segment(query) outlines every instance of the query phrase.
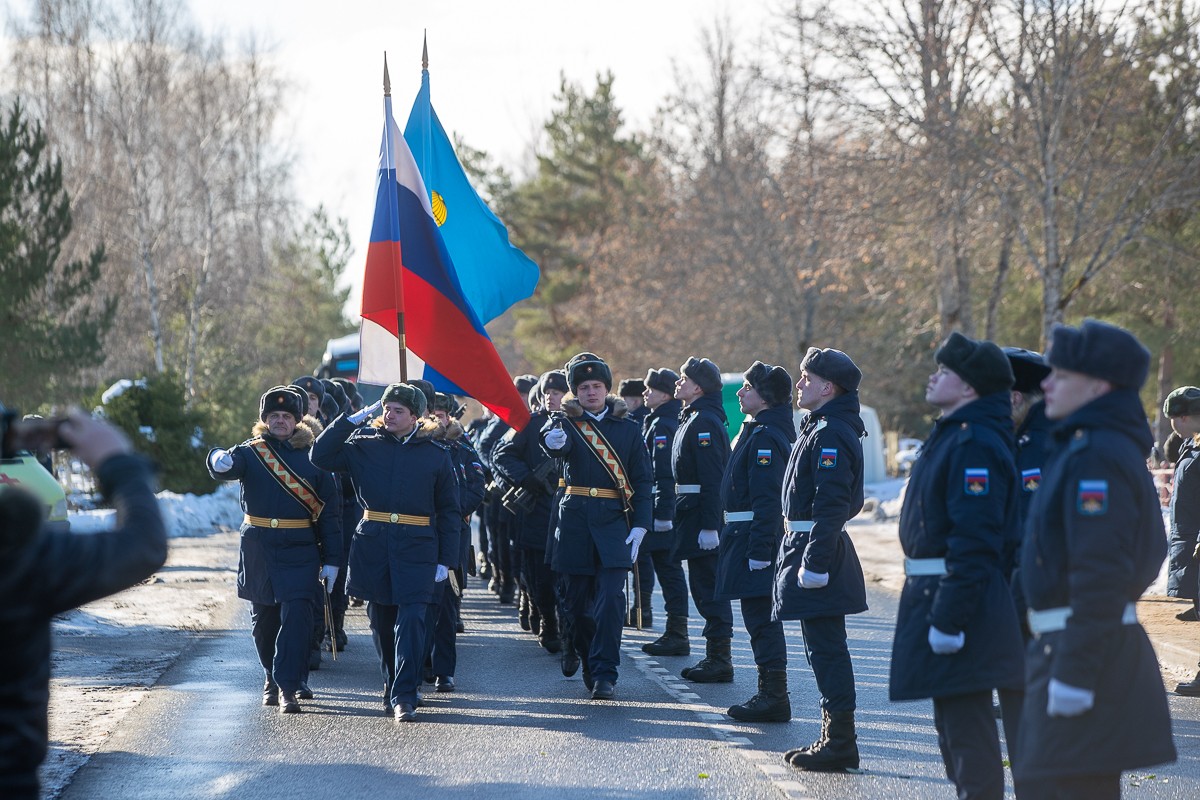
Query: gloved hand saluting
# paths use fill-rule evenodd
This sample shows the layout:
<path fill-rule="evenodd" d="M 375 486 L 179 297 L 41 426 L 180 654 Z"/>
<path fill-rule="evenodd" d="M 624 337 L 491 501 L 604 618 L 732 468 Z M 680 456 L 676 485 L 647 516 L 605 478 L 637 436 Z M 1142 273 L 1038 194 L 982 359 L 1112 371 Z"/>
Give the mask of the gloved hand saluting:
<path fill-rule="evenodd" d="M 439 583 L 447 579 L 449 572 L 448 567 L 440 564 L 436 566 L 435 579 L 435 583 Z"/>
<path fill-rule="evenodd" d="M 327 594 L 331 593 L 339 572 L 339 567 L 328 565 L 322 565 L 319 575 L 319 579 L 324 583 Z"/>
<path fill-rule="evenodd" d="M 698 544 L 701 550 L 713 550 L 719 548 L 719 536 L 717 530 L 700 530 L 698 537 Z"/>
<path fill-rule="evenodd" d="M 383 405 L 382 400 L 378 400 L 373 404 L 353 414 L 348 417 L 349 421 L 356 425 L 361 425 L 381 410 Z"/>
<path fill-rule="evenodd" d="M 632 545 L 631 554 L 631 560 L 635 562 L 637 561 L 640 545 L 647 532 L 645 528 L 639 527 L 632 527 L 630 533 L 624 544 Z"/>
<path fill-rule="evenodd" d="M 557 450 L 563 448 L 567 441 L 567 435 L 566 431 L 556 427 L 545 433 L 543 439 L 548 449 Z"/>
<path fill-rule="evenodd" d="M 227 451 L 218 447 L 209 454 L 209 465 L 213 472 L 222 473 L 229 471 L 234 464 L 231 454 Z"/>

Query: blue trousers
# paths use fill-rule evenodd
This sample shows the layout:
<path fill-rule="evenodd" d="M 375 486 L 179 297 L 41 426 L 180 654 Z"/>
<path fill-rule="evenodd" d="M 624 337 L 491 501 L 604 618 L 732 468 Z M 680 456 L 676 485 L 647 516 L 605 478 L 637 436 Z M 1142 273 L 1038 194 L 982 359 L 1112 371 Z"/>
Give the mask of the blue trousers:
<path fill-rule="evenodd" d="M 770 596 L 742 598 L 740 602 L 745 626 L 749 635 L 756 666 L 762 669 L 785 670 L 787 666 L 787 654 L 782 620 L 771 620 L 772 600 Z"/>
<path fill-rule="evenodd" d="M 800 620 L 805 645 L 817 687 L 821 695 L 820 705 L 822 709 L 834 712 L 856 710 L 856 692 L 851 658 L 848 650 L 845 616 L 834 616 Z"/>
<path fill-rule="evenodd" d="M 458 615 L 456 599 L 448 579 L 435 584 L 433 603 L 429 605 L 426 621 L 426 661 L 435 675 L 454 677 L 456 666 L 456 626 Z"/>
<path fill-rule="evenodd" d="M 306 598 L 275 604 L 251 603 L 252 634 L 260 662 L 266 674 L 285 692 L 295 692 L 306 679 L 311 632 L 313 625 L 313 605 L 311 599 Z"/>
<path fill-rule="evenodd" d="M 565 575 L 565 603 L 572 621 L 573 634 L 577 652 L 585 669 L 589 671 L 595 680 L 608 680 L 616 683 L 620 658 L 620 647 L 625 614 L 625 601 L 624 586 L 628 569 L 598 567 L 595 575 Z"/>
<path fill-rule="evenodd" d="M 379 657 L 384 686 L 385 705 L 395 706 L 401 703 L 406 703 L 415 707 L 417 690 L 421 680 L 424 658 L 425 630 L 429 603 L 412 603 L 401 605 L 385 605 L 372 602 L 367 604 L 367 614 L 372 632 L 372 637 Z"/>
<path fill-rule="evenodd" d="M 666 613 L 671 616 L 686 617 L 688 613 L 688 589 L 687 580 L 681 562 L 671 558 L 670 548 L 640 551 L 638 560 L 640 584 L 639 589 L 644 596 L 649 597 L 654 591 L 656 579 L 661 587 Z"/>
<path fill-rule="evenodd" d="M 718 550 L 712 550 L 711 554 L 688 559 L 688 578 L 693 601 L 705 620 L 703 635 L 706 639 L 731 639 L 733 632 L 733 618 L 731 602 L 727 600 L 715 600 L 716 570 L 718 559 Z"/>
<path fill-rule="evenodd" d="M 938 741 L 947 775 L 954 782 L 959 800 L 1004 800 L 1004 775 L 997 728 L 992 707 L 991 690 L 933 699 L 934 719 L 938 734 Z"/>

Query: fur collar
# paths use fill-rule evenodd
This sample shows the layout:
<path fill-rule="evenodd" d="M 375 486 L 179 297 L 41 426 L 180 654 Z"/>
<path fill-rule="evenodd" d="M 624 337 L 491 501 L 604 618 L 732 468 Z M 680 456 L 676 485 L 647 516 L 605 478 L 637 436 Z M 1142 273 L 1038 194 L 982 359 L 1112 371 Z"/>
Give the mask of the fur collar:
<path fill-rule="evenodd" d="M 308 449 L 323 429 L 320 422 L 314 418 L 306 415 L 302 421 L 298 423 L 291 437 L 287 440 L 289 445 L 294 449 L 301 450 Z M 253 437 L 271 438 L 267 424 L 261 420 L 253 425 L 252 432 Z"/>
<path fill-rule="evenodd" d="M 608 409 L 614 418 L 624 418 L 628 412 L 627 404 L 621 398 L 610 394 L 604 399 Z M 572 395 L 568 395 L 563 399 L 562 410 L 569 418 L 582 418 L 584 411 L 577 398 Z"/>
<path fill-rule="evenodd" d="M 436 420 L 422 417 L 417 420 L 416 434 L 413 440 L 431 440 L 436 441 L 442 438 L 442 431 Z M 373 419 L 369 425 L 383 432 L 383 418 L 381 416 Z"/>

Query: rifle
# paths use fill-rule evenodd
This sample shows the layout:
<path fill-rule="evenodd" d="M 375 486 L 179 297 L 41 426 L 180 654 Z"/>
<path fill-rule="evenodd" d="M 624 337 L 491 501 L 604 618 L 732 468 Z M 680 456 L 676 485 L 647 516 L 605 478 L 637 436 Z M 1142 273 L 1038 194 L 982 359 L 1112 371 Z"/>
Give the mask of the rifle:
<path fill-rule="evenodd" d="M 558 473 L 557 460 L 548 458 L 540 464 L 531 472 L 531 476 L 537 481 L 537 490 L 532 490 L 523 485 L 510 488 L 503 496 L 501 501 L 505 508 L 515 515 L 519 511 L 529 512 L 534 508 L 539 493 L 551 497 L 557 489 Z"/>

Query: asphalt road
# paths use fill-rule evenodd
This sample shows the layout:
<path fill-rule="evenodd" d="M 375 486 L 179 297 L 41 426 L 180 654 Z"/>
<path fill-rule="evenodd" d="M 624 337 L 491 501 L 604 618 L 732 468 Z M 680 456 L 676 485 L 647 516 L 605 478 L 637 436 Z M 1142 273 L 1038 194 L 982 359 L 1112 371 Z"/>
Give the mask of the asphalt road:
<path fill-rule="evenodd" d="M 211 798 L 398 798 L 419 797 L 552 798 L 573 797 L 752 798 L 953 798 L 942 770 L 928 702 L 892 704 L 885 698 L 895 597 L 872 589 L 870 612 L 850 619 L 851 645 L 859 692 L 858 733 L 864 768 L 859 774 L 822 775 L 796 772 L 781 761 L 782 751 L 814 740 L 819 728 L 816 692 L 797 625 L 789 625 L 790 688 L 795 718 L 789 724 L 737 724 L 719 712 L 753 694 L 756 678 L 746 636 L 740 626 L 734 644 L 735 684 L 693 685 L 676 676 L 703 653 L 699 616 L 692 614 L 692 657 L 650 659 L 638 647 L 662 632 L 661 606 L 654 631 L 628 632 L 615 702 L 590 701 L 579 676 L 563 678 L 556 658 L 545 653 L 516 624 L 516 612 L 473 583 L 464 608 L 468 630 L 459 640 L 458 692 L 427 695 L 417 723 L 398 725 L 382 714 L 381 683 L 362 608 L 350 610 L 350 648 L 311 677 L 316 696 L 299 716 L 260 707 L 261 673 L 254 656 L 244 603 L 231 599 L 216 627 L 200 634 L 60 795 L 72 799 Z M 1200 701 L 1171 697 L 1179 763 L 1124 777 L 1125 797 L 1194 799 L 1200 795 Z"/>

